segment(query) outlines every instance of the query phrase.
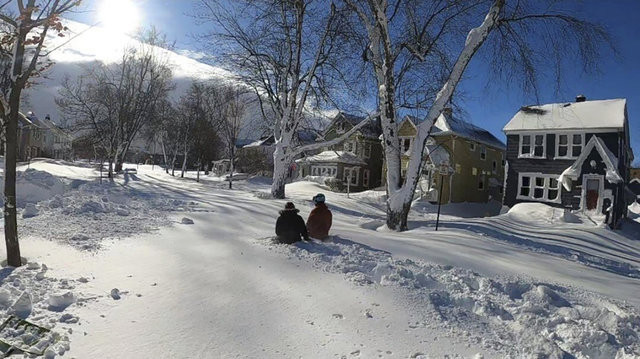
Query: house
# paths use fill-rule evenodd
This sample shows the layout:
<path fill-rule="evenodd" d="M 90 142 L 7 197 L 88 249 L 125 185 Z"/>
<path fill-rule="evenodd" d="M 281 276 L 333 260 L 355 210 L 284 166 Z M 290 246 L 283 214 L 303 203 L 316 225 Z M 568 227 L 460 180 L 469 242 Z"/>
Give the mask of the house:
<path fill-rule="evenodd" d="M 275 149 L 275 137 L 272 135 L 268 135 L 242 146 L 238 149 L 236 167 L 238 172 L 241 172 L 254 175 L 272 176 L 274 164 L 273 161 Z M 312 143 L 316 140 L 317 136 L 316 132 L 312 130 L 301 129 L 297 131 L 293 141 L 294 146 L 304 145 Z M 290 180 L 296 177 L 297 165 L 292 162 L 287 179 Z"/>
<path fill-rule="evenodd" d="M 632 168 L 630 171 L 630 175 L 629 188 L 635 197 L 637 202 L 640 203 L 640 168 Z"/>
<path fill-rule="evenodd" d="M 44 120 L 39 120 L 44 137 L 43 146 L 43 156 L 58 159 L 70 159 L 72 156 L 72 144 L 73 140 L 72 136 L 51 120 L 50 115 L 46 115 Z"/>
<path fill-rule="evenodd" d="M 419 190 L 429 201 L 438 202 L 442 188 L 441 203 L 477 202 L 485 203 L 492 199 L 502 201 L 504 170 L 505 144 L 486 130 L 467 122 L 454 118 L 451 109 L 445 109 L 434 124 L 424 152 L 424 161 L 422 178 L 419 184 Z M 401 167 L 402 177 L 406 178 L 406 170 L 412 154 L 411 149 L 417 133 L 418 119 L 407 115 L 399 125 L 398 133 L 402 155 Z M 448 168 L 448 174 L 441 175 L 439 169 L 442 165 Z"/>
<path fill-rule="evenodd" d="M 38 118 L 33 113 L 29 112 L 26 116 L 21 113 L 19 114 L 18 131 L 18 151 L 17 156 L 19 161 L 26 161 L 32 158 L 43 156 L 44 144 L 45 140 L 44 135 L 44 129 Z"/>
<path fill-rule="evenodd" d="M 379 119 L 352 115 L 341 112 L 335 116 L 322 134 L 322 139 L 328 141 L 341 136 L 363 121 L 369 121 L 340 144 L 324 148 L 322 152 L 296 160 L 299 167 L 299 177 L 319 176 L 331 179 L 331 186 L 337 190 L 346 190 L 348 185 L 350 191 L 361 191 L 376 188 L 381 185 L 383 155 L 381 143 L 379 139 L 382 132 Z"/>
<path fill-rule="evenodd" d="M 615 228 L 626 213 L 630 198 L 627 186 L 633 154 L 630 145 L 626 99 L 587 101 L 584 96 L 578 96 L 575 102 L 522 107 L 504 128 L 507 139 L 507 173 L 504 205 L 511 206 L 523 202 L 542 202 L 556 207 L 583 212 L 595 220 L 607 223 Z"/>

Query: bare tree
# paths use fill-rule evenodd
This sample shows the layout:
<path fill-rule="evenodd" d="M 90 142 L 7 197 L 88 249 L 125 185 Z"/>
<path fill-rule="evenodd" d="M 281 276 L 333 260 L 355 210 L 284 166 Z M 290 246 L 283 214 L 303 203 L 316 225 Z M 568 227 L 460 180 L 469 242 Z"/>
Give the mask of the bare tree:
<path fill-rule="evenodd" d="M 77 131 L 88 131 L 99 137 L 95 142 L 100 144 L 109 155 L 109 176 L 112 177 L 113 171 L 120 171 L 127 152 L 143 127 L 153 121 L 172 87 L 172 73 L 166 62 L 154 46 L 144 44 L 137 48 L 132 48 L 125 51 L 120 62 L 115 65 L 107 65 L 100 63 L 94 63 L 87 67 L 84 74 L 78 77 L 75 81 L 65 80 L 56 100 L 63 114 Z"/>
<path fill-rule="evenodd" d="M 227 87 L 222 90 L 223 94 L 223 109 L 219 127 L 220 131 L 230 163 L 229 189 L 233 189 L 233 175 L 235 171 L 235 167 L 237 158 L 237 143 L 240 135 L 245 125 L 245 118 L 247 102 L 247 91 L 239 87 Z"/>
<path fill-rule="evenodd" d="M 295 139 L 304 122 L 305 112 L 310 108 L 330 102 L 331 94 L 348 75 L 348 71 L 343 71 L 339 63 L 344 55 L 345 33 L 344 12 L 327 0 L 240 0 L 231 2 L 216 0 L 200 0 L 198 12 L 201 20 L 213 22 L 216 28 L 210 40 L 219 42 L 223 51 L 221 58 L 226 59 L 233 73 L 237 74 L 235 81 L 250 88 L 258 97 L 263 116 L 267 118 L 273 117 L 273 132 L 275 143 L 273 181 L 271 193 L 274 198 L 285 198 L 285 183 L 289 167 L 296 157 L 303 153 L 341 142 L 366 125 L 367 121 L 363 121 L 348 132 L 330 142 L 318 143 L 302 146 L 294 146 Z"/>
<path fill-rule="evenodd" d="M 471 60 L 478 52 L 492 33 L 496 33 L 493 51 L 490 55 L 495 72 L 503 77 L 518 74 L 524 81 L 525 88 L 535 88 L 536 62 L 559 69 L 554 57 L 548 55 L 563 51 L 570 52 L 583 59 L 585 67 L 592 66 L 600 44 L 609 42 L 606 32 L 600 27 L 554 9 L 561 1 L 521 1 L 493 0 L 487 12 L 483 11 L 490 2 L 485 0 L 465 1 L 343 0 L 358 17 L 367 37 L 367 47 L 362 58 L 370 63 L 377 85 L 377 96 L 384 137 L 387 191 L 387 224 L 390 229 L 406 230 L 408 216 L 422 169 L 425 146 L 434 123 L 449 103 Z M 399 110 L 413 107 L 422 111 L 424 120 L 419 124 L 416 139 L 413 143 L 405 179 L 401 177 L 401 154 L 398 134 Z M 460 42 L 460 29 L 469 28 L 481 15 L 484 19 L 480 25 L 467 32 L 463 48 L 458 52 L 450 52 L 451 43 Z M 413 104 L 407 103 L 407 97 L 400 91 L 407 82 L 424 81 L 427 83 L 409 86 L 414 90 L 408 94 L 424 91 Z M 438 76 L 422 77 L 415 75 L 415 63 L 432 69 Z M 548 52 L 536 53 L 534 48 L 535 41 L 548 45 Z"/>
<path fill-rule="evenodd" d="M 11 0 L 0 3 L 0 38 L 0 56 L 4 70 L 5 77 L 2 81 L 3 90 L 0 99 L 0 117 L 2 118 L 6 144 L 5 156 L 4 217 L 8 264 L 16 267 L 22 264 L 18 239 L 16 211 L 16 167 L 18 143 L 17 141 L 20 104 L 23 90 L 27 87 L 31 79 L 50 65 L 47 61 L 43 61 L 48 55 L 45 49 L 45 43 L 50 40 L 49 33 L 56 33 L 60 36 L 64 36 L 63 32 L 65 28 L 60 20 L 60 16 L 78 4 L 78 0 L 49 0 L 45 1 L 29 0 Z M 17 12 L 13 17 L 6 10 L 9 5 L 13 5 Z"/>

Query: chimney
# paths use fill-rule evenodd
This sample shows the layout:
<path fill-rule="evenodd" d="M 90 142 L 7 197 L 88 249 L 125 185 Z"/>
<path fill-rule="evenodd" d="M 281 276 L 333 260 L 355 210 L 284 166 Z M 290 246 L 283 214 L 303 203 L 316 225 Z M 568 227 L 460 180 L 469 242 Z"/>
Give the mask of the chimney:
<path fill-rule="evenodd" d="M 587 99 L 584 95 L 580 94 L 581 95 L 576 96 L 576 101 L 577 103 L 581 102 L 585 102 Z"/>
<path fill-rule="evenodd" d="M 442 112 L 442 114 L 449 118 L 452 117 L 452 108 L 450 107 L 445 107 Z"/>

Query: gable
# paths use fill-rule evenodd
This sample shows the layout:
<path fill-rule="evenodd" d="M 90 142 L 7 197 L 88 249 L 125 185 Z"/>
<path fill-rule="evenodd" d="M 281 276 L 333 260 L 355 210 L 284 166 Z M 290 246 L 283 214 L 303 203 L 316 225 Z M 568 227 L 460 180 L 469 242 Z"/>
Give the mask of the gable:
<path fill-rule="evenodd" d="M 413 122 L 409 118 L 405 118 L 400 125 L 398 129 L 398 136 L 403 137 L 415 137 L 417 134 L 417 129 Z"/>
<path fill-rule="evenodd" d="M 579 156 L 574 163 L 561 174 L 558 181 L 562 183 L 566 190 L 571 191 L 571 180 L 576 180 L 582 173 L 585 162 L 591 155 L 594 150 L 597 151 L 605 166 L 606 175 L 605 176 L 606 180 L 611 183 L 621 183 L 623 180 L 618 171 L 618 158 L 607 148 L 602 139 L 597 136 L 592 136 Z"/>

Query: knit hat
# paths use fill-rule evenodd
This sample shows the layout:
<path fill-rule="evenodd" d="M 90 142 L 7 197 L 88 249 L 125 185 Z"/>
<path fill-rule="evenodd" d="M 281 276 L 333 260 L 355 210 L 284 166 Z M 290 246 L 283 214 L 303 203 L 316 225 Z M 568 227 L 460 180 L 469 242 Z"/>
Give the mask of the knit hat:
<path fill-rule="evenodd" d="M 325 195 L 321 193 L 319 193 L 313 197 L 313 199 L 314 203 L 318 204 L 320 203 L 324 203 L 325 201 Z"/>
<path fill-rule="evenodd" d="M 294 203 L 290 202 L 287 202 L 285 205 L 285 210 L 294 210 L 296 209 Z"/>

